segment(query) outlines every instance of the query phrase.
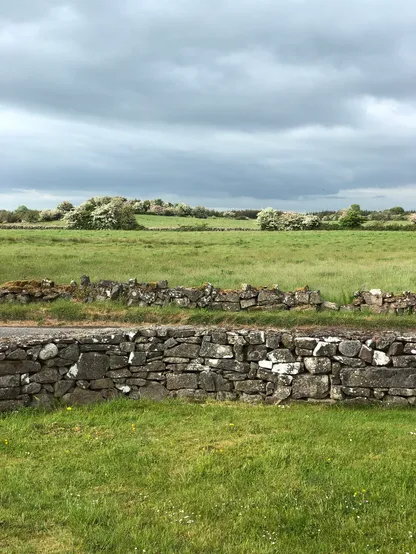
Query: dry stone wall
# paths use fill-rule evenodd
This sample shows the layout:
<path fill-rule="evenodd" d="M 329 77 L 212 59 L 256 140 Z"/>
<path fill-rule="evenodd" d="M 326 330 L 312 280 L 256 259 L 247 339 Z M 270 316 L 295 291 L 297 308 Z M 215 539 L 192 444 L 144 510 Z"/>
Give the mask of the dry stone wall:
<path fill-rule="evenodd" d="M 185 327 L 150 327 L 127 330 L 59 334 L 50 336 L 0 340 L 0 412 L 27 406 L 52 406 L 59 403 L 71 405 L 102 401 L 122 396 L 133 399 L 148 398 L 155 400 L 178 397 L 201 401 L 210 398 L 218 400 L 239 400 L 252 403 L 280 404 L 297 401 L 392 404 L 397 405 L 416 405 L 416 335 L 353 333 L 333 335 L 322 331 L 306 335 L 295 331 L 248 329 Z"/>
<path fill-rule="evenodd" d="M 276 285 L 272 287 L 255 287 L 245 283 L 240 290 L 224 290 L 207 283 L 199 287 L 169 287 L 166 280 L 150 283 L 138 283 L 136 279 L 131 279 L 126 283 L 104 280 L 92 283 L 88 276 L 82 276 L 79 283 L 73 281 L 68 285 L 57 285 L 52 281 L 45 279 L 41 281 L 14 281 L 0 285 L 0 303 L 12 303 L 49 302 L 59 299 L 87 302 L 106 301 L 117 301 L 129 306 L 148 307 L 161 307 L 173 305 L 183 308 L 200 308 L 235 312 L 242 311 L 301 310 L 368 311 L 372 313 L 409 314 L 416 313 L 416 293 L 406 292 L 395 294 L 376 289 L 355 292 L 352 303 L 342 306 L 324 299 L 318 290 L 310 290 L 308 286 L 289 292 L 284 292 Z"/>

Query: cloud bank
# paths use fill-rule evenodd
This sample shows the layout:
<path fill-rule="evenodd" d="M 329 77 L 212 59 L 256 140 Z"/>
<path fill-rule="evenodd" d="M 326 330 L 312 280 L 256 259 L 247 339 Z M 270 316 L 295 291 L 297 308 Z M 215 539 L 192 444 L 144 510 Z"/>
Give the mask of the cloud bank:
<path fill-rule="evenodd" d="M 0 207 L 11 208 L 23 203 L 36 207 L 52 206 L 64 198 L 79 202 L 92 195 L 115 194 L 143 198 L 157 197 L 220 208 L 263 207 L 303 210 L 340 208 L 354 202 L 376 209 L 400 204 L 409 209 L 416 208 L 416 13 L 413 0 L 339 0 L 175 0 L 88 0 L 14 0 L 1 8 L 0 23 Z"/>

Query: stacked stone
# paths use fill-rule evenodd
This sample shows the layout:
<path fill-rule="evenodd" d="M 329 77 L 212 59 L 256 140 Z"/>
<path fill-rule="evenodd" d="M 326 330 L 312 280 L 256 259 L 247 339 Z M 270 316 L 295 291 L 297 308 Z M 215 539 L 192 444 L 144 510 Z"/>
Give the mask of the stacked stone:
<path fill-rule="evenodd" d="M 238 400 L 276 404 L 294 401 L 401 404 L 416 405 L 416 336 L 401 336 L 392 332 L 373 337 L 358 334 L 333 337 L 322 333 L 311 336 L 286 331 L 183 327 L 159 327 L 138 329 L 124 332 L 23 339 L 16 341 L 3 340 L 0 344 L 0 411 L 16 409 L 22 406 L 39 404 L 48 406 L 58 402 L 77 404 L 101 401 L 123 395 L 133 399 L 146 398 L 161 400 L 167 397 L 182 397 L 196 399 Z"/>

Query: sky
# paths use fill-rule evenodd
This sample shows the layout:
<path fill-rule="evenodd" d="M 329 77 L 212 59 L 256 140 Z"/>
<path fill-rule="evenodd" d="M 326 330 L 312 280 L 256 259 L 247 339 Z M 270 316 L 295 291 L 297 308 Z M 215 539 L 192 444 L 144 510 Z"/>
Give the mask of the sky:
<path fill-rule="evenodd" d="M 77 204 L 94 195 L 120 195 L 132 198 L 157 198 L 220 209 L 273 207 L 277 209 L 304 211 L 339 209 L 358 202 L 364 209 L 383 209 L 397 205 L 416 210 L 416 12 L 414 0 L 162 0 L 2 0 L 0 14 L 0 209 L 12 209 L 22 204 L 35 208 L 52 208 L 65 199 Z"/>

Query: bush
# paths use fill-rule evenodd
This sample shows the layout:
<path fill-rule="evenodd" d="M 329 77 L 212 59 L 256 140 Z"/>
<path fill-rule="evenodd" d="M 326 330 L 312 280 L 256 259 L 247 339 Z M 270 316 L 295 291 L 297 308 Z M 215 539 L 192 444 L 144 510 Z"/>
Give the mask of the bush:
<path fill-rule="evenodd" d="M 46 209 L 48 210 L 43 210 L 39 212 L 39 221 L 55 221 L 61 219 L 62 215 L 62 212 L 58 211 L 58 209 L 54 210 L 50 210 Z"/>
<path fill-rule="evenodd" d="M 305 214 L 293 212 L 281 212 L 271 208 L 265 208 L 258 213 L 257 220 L 262 230 L 268 230 L 289 231 L 302 230 L 317 229 L 320 225 L 320 221 L 319 217 L 309 214 Z"/>
<path fill-rule="evenodd" d="M 412 224 L 416 225 L 416 213 L 411 213 L 408 217 L 408 219 Z"/>
<path fill-rule="evenodd" d="M 257 221 L 262 231 L 263 230 L 278 230 L 279 228 L 278 220 L 279 216 L 279 212 L 271 207 L 269 207 L 260 211 L 257 216 Z"/>
<path fill-rule="evenodd" d="M 100 197 L 90 199 L 82 204 L 77 208 L 68 213 L 65 217 L 69 229 L 112 230 L 131 230 L 145 227 L 137 225 L 135 217 L 134 208 L 123 199 L 118 197 L 114 198 L 108 197 Z"/>

